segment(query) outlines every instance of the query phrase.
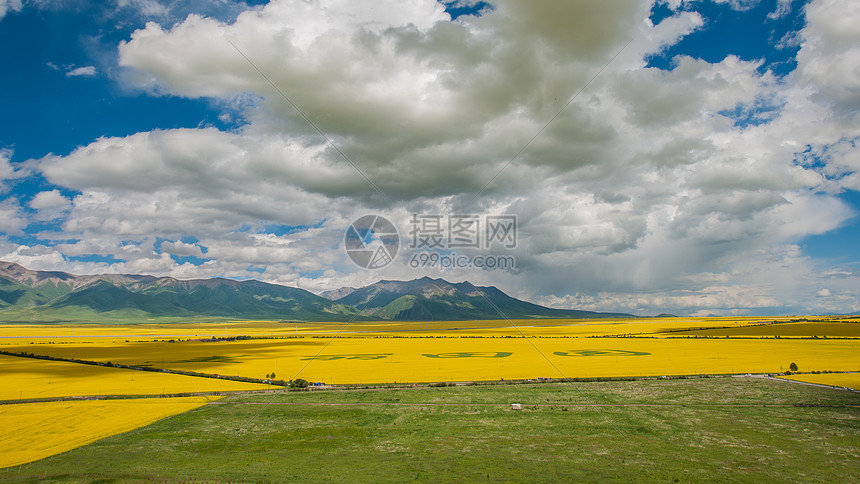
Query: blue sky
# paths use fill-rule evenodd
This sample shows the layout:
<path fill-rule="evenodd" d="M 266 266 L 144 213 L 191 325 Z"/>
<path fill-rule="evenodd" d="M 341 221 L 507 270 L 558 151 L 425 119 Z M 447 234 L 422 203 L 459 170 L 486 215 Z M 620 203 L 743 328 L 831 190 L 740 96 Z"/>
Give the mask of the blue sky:
<path fill-rule="evenodd" d="M 538 303 L 595 310 L 692 314 L 786 314 L 860 311 L 857 239 L 860 234 L 857 87 L 849 65 L 858 57 L 858 31 L 847 26 L 858 10 L 852 2 L 833 0 L 690 1 L 527 5 L 504 1 L 395 4 L 356 2 L 347 7 L 290 0 L 271 2 L 134 1 L 4 2 L 0 8 L 0 40 L 6 75 L 1 77 L 0 258 L 35 268 L 85 273 L 140 272 L 178 277 L 248 277 L 315 290 L 427 275 L 490 285 Z M 516 270 L 415 271 L 403 258 L 382 271 L 365 271 L 350 264 L 342 247 L 342 233 L 357 216 L 378 212 L 406 227 L 411 213 L 453 213 L 466 209 L 477 214 L 517 214 L 520 228 Z M 234 49 L 238 49 L 297 105 L 350 161 L 346 164 Z M 513 163 L 505 165 L 534 134 L 541 133 Z M 498 176 L 473 204 L 467 203 L 497 172 Z M 599 71 L 599 75 L 566 107 L 561 107 Z M 363 178 L 370 178 L 387 196 L 381 199 Z"/>
<path fill-rule="evenodd" d="M 3 90 L 7 116 L 2 117 L 1 144 L 15 149 L 14 160 L 42 157 L 48 153 L 65 154 L 102 136 L 123 136 L 142 131 L 204 125 L 221 125 L 218 120 L 219 111 L 211 101 L 149 96 L 122 83 L 122 73 L 117 64 L 116 45 L 142 24 L 143 19 L 131 19 L 122 27 L 113 24 L 117 19 L 97 20 L 104 15 L 98 2 L 94 2 L 88 10 L 46 10 L 28 8 L 4 18 L 0 32 L 0 43 L 21 47 L 5 50 L 3 56 L 14 75 L 3 76 L 0 84 Z M 95 75 L 68 76 L 70 69 L 92 65 L 95 69 Z"/>

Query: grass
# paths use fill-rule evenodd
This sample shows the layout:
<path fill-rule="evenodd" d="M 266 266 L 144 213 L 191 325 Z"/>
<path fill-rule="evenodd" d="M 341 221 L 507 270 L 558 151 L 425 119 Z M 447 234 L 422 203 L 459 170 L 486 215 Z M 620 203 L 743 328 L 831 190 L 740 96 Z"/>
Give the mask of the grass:
<path fill-rule="evenodd" d="M 408 481 L 479 482 L 638 481 L 677 482 L 851 482 L 860 480 L 860 394 L 757 378 L 714 378 L 623 382 L 511 385 L 283 393 L 272 395 L 236 395 L 134 431 L 109 438 L 42 461 L 0 471 L 0 479 L 12 482 L 150 482 L 154 481 L 311 482 L 401 482 Z M 522 403 L 521 411 L 510 410 L 513 402 Z"/>

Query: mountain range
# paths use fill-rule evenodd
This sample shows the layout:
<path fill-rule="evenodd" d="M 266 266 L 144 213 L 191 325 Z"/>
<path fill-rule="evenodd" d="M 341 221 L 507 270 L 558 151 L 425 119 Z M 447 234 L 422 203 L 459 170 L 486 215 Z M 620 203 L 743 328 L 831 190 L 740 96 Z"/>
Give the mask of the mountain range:
<path fill-rule="evenodd" d="M 382 281 L 360 288 L 341 288 L 316 295 L 306 290 L 253 280 L 239 281 L 222 278 L 189 280 L 143 275 L 114 274 L 82 276 L 53 271 L 33 271 L 14 263 L 0 261 L 0 322 L 130 319 L 164 317 L 213 317 L 316 321 L 379 320 L 435 320 L 632 317 L 628 314 L 553 309 L 512 298 L 495 287 L 478 287 L 468 282 L 454 283 L 426 277 L 409 281 Z"/>

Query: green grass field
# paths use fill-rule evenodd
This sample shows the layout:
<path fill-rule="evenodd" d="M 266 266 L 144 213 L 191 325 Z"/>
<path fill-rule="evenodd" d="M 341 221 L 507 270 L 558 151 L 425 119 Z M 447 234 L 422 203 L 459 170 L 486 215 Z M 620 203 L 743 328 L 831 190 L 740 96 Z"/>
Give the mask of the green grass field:
<path fill-rule="evenodd" d="M 860 394 L 757 378 L 694 379 L 390 389 L 326 391 L 231 396 L 211 405 L 41 461 L 0 471 L 0 479 L 11 482 L 393 482 L 416 481 L 447 482 L 634 482 L 858 482 L 860 475 Z M 514 402 L 523 404 L 520 411 L 510 409 Z"/>

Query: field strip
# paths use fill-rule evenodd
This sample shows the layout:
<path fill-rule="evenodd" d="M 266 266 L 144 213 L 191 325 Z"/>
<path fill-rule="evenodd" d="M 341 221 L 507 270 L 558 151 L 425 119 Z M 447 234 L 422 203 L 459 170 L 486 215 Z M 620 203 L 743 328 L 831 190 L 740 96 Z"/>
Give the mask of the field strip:
<path fill-rule="evenodd" d="M 38 460 L 83 446 L 101 439 L 148 425 L 156 421 L 203 406 L 218 397 L 186 397 L 182 398 L 164 399 L 58 402 L 36 403 L 0 407 L 0 447 L 3 451 L 0 455 L 0 468 L 15 466 Z"/>
<path fill-rule="evenodd" d="M 0 400 L 39 400 L 50 398 L 114 395 L 142 395 L 187 394 L 224 391 L 261 390 L 274 389 L 269 385 L 208 378 L 201 378 L 170 373 L 137 370 L 12 356 L 0 355 Z"/>
<path fill-rule="evenodd" d="M 860 373 L 854 372 L 846 372 L 842 373 L 810 374 L 796 374 L 780 376 L 771 378 L 777 380 L 800 384 L 816 386 L 827 388 L 833 388 L 851 391 L 860 391 Z"/>
<path fill-rule="evenodd" d="M 262 390 L 211 391 L 213 392 L 186 392 L 170 394 L 113 395 L 103 395 L 54 397 L 33 399 L 9 400 L 0 400 L 0 406 L 38 403 L 59 402 L 90 401 L 123 401 L 134 400 L 157 399 L 183 398 L 190 397 L 221 397 L 229 395 L 262 395 L 283 392 L 283 388 L 278 389 Z"/>
<path fill-rule="evenodd" d="M 0 346 L 4 352 L 34 354 L 52 358 L 95 362 L 176 373 L 183 372 L 246 378 L 260 381 L 278 378 L 277 383 L 296 375 L 309 382 L 343 385 L 477 381 L 525 380 L 559 376 L 559 369 L 567 378 L 629 378 L 692 375 L 783 373 L 794 361 L 802 372 L 822 371 L 857 371 L 860 340 L 755 339 L 717 338 L 683 339 L 643 338 L 513 338 L 377 338 L 357 339 L 340 337 L 322 353 L 318 354 L 326 339 L 259 340 L 158 342 L 34 344 Z M 535 351 L 532 343 L 548 356 L 551 365 Z M 214 390 L 193 386 L 186 391 Z M 13 395 L 2 399 L 15 399 L 19 395 Z M 97 389 L 86 394 L 98 394 Z"/>
<path fill-rule="evenodd" d="M 709 408 L 720 407 L 735 408 L 772 407 L 776 408 L 795 407 L 827 407 L 850 408 L 860 408 L 860 404 L 854 405 L 849 404 L 836 406 L 812 404 L 808 405 L 788 404 L 754 404 L 746 403 L 742 404 L 726 403 L 641 403 L 603 403 L 595 404 L 583 402 L 579 403 L 541 403 L 533 404 L 520 402 L 523 408 L 534 407 L 663 407 L 696 407 Z M 451 403 L 443 402 L 421 403 L 386 402 L 338 402 L 334 403 L 314 402 L 275 402 L 271 403 L 261 402 L 231 402 L 218 401 L 209 403 L 213 405 L 250 405 L 295 406 L 349 407 L 362 406 L 379 407 L 390 406 L 415 407 L 510 407 L 512 403 Z"/>

